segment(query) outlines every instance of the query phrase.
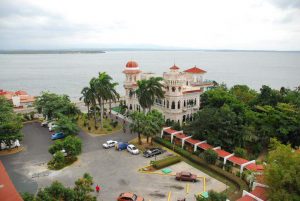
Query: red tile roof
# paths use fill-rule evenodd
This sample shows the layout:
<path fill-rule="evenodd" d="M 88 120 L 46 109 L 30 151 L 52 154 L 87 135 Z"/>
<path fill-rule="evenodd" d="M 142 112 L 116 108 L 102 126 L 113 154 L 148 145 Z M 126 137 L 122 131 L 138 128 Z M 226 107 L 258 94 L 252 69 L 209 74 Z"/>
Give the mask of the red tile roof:
<path fill-rule="evenodd" d="M 251 193 L 252 194 L 257 197 L 265 201 L 267 200 L 267 189 L 264 187 L 258 186 L 257 185 Z"/>
<path fill-rule="evenodd" d="M 137 62 L 133 61 L 128 61 L 126 65 L 126 68 L 137 68 L 139 66 Z"/>
<path fill-rule="evenodd" d="M 203 144 L 200 144 L 197 146 L 204 150 L 207 150 L 212 148 L 214 147 L 206 143 L 201 143 Z"/>
<path fill-rule="evenodd" d="M 170 69 L 175 70 L 181 69 L 179 67 L 174 64 L 171 68 L 170 66 Z"/>
<path fill-rule="evenodd" d="M 263 171 L 264 170 L 264 166 L 262 165 L 258 165 L 254 163 L 252 163 L 244 167 L 247 169 L 251 171 Z"/>
<path fill-rule="evenodd" d="M 196 74 L 201 74 L 206 73 L 206 71 L 196 67 L 197 66 L 195 66 L 191 68 L 184 71 L 184 72 Z"/>
<path fill-rule="evenodd" d="M 182 133 L 178 133 L 174 135 L 176 138 L 182 139 L 188 137 L 188 136 Z"/>
<path fill-rule="evenodd" d="M 256 200 L 248 195 L 246 195 L 237 200 L 235 201 L 256 201 Z"/>
<path fill-rule="evenodd" d="M 183 94 L 191 93 L 202 92 L 204 90 L 198 89 L 196 90 L 194 90 L 184 91 Z"/>
<path fill-rule="evenodd" d="M 218 156 L 223 158 L 231 154 L 231 153 L 225 151 L 221 149 L 217 149 L 215 150 L 218 155 Z"/>
<path fill-rule="evenodd" d="M 233 156 L 232 156 L 226 160 L 230 161 L 235 164 L 240 165 L 244 164 L 245 163 L 249 161 L 247 160 L 239 157 Z"/>
<path fill-rule="evenodd" d="M 20 91 L 16 91 L 15 94 L 18 95 L 27 95 L 29 94 L 25 91 L 19 90 Z"/>
<path fill-rule="evenodd" d="M 0 187 L 0 195 L 1 201 L 22 201 L 22 199 L 18 192 L 17 191 L 6 171 L 4 166 L 0 160 L 0 185 L 4 185 Z"/>
<path fill-rule="evenodd" d="M 195 145 L 197 143 L 201 142 L 201 141 L 191 138 L 189 138 L 185 140 L 187 142 L 193 145 Z"/>
<path fill-rule="evenodd" d="M 177 131 L 170 128 L 166 129 L 164 131 L 170 134 L 177 132 Z"/>

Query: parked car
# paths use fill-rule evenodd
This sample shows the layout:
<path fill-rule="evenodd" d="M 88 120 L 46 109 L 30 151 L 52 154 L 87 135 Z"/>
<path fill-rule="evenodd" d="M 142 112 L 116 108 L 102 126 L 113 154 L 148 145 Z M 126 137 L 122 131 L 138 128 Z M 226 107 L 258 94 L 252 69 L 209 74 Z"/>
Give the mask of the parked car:
<path fill-rule="evenodd" d="M 51 139 L 53 140 L 60 139 L 64 138 L 66 136 L 61 132 L 57 133 L 55 133 L 51 135 Z"/>
<path fill-rule="evenodd" d="M 150 148 L 143 152 L 143 156 L 147 158 L 152 157 L 156 155 L 162 154 L 163 153 L 167 151 L 160 148 Z"/>
<path fill-rule="evenodd" d="M 48 126 L 49 121 L 45 120 L 42 122 L 41 121 L 41 126 L 44 127 Z"/>
<path fill-rule="evenodd" d="M 107 140 L 109 141 L 105 141 L 107 142 L 103 144 L 103 147 L 107 149 L 115 146 L 118 142 L 113 140 Z"/>
<path fill-rule="evenodd" d="M 49 128 L 56 123 L 53 121 L 49 121 L 47 125 L 48 129 Z"/>
<path fill-rule="evenodd" d="M 189 181 L 196 182 L 197 180 L 197 175 L 191 173 L 189 172 L 183 171 L 181 172 L 177 172 L 176 175 L 176 180 L 185 181 Z"/>
<path fill-rule="evenodd" d="M 126 193 L 121 193 L 118 198 L 117 201 L 144 201 L 144 198 L 133 193 L 129 192 L 124 192 Z"/>
<path fill-rule="evenodd" d="M 127 148 L 128 144 L 129 143 L 123 142 L 118 142 L 120 143 L 116 144 L 115 148 L 117 149 L 115 150 L 122 151 L 120 150 L 125 150 Z"/>
<path fill-rule="evenodd" d="M 127 151 L 131 153 L 132 154 L 139 154 L 139 150 L 132 144 L 129 144 L 127 147 Z"/>
<path fill-rule="evenodd" d="M 57 127 L 57 125 L 53 124 L 49 127 L 49 132 L 54 131 L 55 127 Z"/>

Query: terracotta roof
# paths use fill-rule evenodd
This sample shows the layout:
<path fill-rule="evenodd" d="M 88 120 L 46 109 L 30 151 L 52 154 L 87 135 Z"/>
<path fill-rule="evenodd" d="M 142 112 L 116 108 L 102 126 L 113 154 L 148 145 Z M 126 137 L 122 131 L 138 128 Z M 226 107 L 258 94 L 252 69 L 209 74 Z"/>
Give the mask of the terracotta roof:
<path fill-rule="evenodd" d="M 184 91 L 183 94 L 191 93 L 202 92 L 204 90 L 198 89 L 196 90 L 194 90 Z"/>
<path fill-rule="evenodd" d="M 265 187 L 257 186 L 256 186 L 252 192 L 251 190 L 251 194 L 252 194 L 257 197 L 265 201 L 267 200 L 267 189 Z"/>
<path fill-rule="evenodd" d="M 254 163 L 252 163 L 244 167 L 247 169 L 251 171 L 263 171 L 264 170 L 264 166 L 262 165 L 258 165 Z"/>
<path fill-rule="evenodd" d="M 171 68 L 170 66 L 170 69 L 175 70 L 181 69 L 179 67 L 174 64 Z"/>
<path fill-rule="evenodd" d="M 240 165 L 244 164 L 245 163 L 249 161 L 247 160 L 239 157 L 233 156 L 232 156 L 226 160 L 230 161 L 235 164 Z"/>
<path fill-rule="evenodd" d="M 198 68 L 195 66 L 191 68 L 184 71 L 184 72 L 196 74 L 202 74 L 207 72 L 203 70 L 199 68 Z"/>
<path fill-rule="evenodd" d="M 231 153 L 225 151 L 221 149 L 216 149 L 215 151 L 218 155 L 218 156 L 223 158 L 231 154 Z"/>
<path fill-rule="evenodd" d="M 11 91 L 6 91 L 1 89 L 0 91 L 0 95 L 9 95 L 7 94 L 11 95 L 14 95 L 16 93 Z"/>
<path fill-rule="evenodd" d="M 25 91 L 19 90 L 20 91 L 16 91 L 15 94 L 18 95 L 27 95 L 29 94 Z"/>
<path fill-rule="evenodd" d="M 189 144 L 195 145 L 197 143 L 201 142 L 201 141 L 191 138 L 189 138 L 184 141 L 191 143 Z"/>
<path fill-rule="evenodd" d="M 182 133 L 178 133 L 174 135 L 176 138 L 182 139 L 188 137 L 188 136 Z"/>
<path fill-rule="evenodd" d="M 248 195 L 246 195 L 237 200 L 235 201 L 256 201 L 256 200 Z"/>
<path fill-rule="evenodd" d="M 138 63 L 134 61 L 128 61 L 126 64 L 126 68 L 135 68 L 139 67 Z"/>
<path fill-rule="evenodd" d="M 212 148 L 214 147 L 206 143 L 201 143 L 203 144 L 200 144 L 197 146 L 204 150 L 207 150 Z"/>
<path fill-rule="evenodd" d="M 134 74 L 139 73 L 142 71 L 138 70 L 124 70 L 123 73 L 130 74 Z"/>
<path fill-rule="evenodd" d="M 177 131 L 170 128 L 166 129 L 164 131 L 170 134 L 177 132 Z"/>
<path fill-rule="evenodd" d="M 17 191 L 6 171 L 4 166 L 0 160 L 0 185 L 4 185 L 1 187 L 0 188 L 0 195 L 1 201 L 21 201 L 23 200 Z"/>

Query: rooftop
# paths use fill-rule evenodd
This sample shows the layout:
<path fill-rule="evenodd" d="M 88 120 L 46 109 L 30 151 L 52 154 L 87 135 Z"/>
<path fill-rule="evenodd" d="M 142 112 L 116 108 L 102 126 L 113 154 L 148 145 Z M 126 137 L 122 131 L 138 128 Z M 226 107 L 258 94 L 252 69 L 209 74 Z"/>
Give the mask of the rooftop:
<path fill-rule="evenodd" d="M 184 72 L 188 73 L 197 74 L 202 74 L 206 73 L 206 71 L 196 67 L 197 66 L 195 66 L 191 68 L 184 71 Z"/>
<path fill-rule="evenodd" d="M 197 146 L 204 150 L 212 149 L 214 147 L 206 143 L 201 143 L 203 144 L 200 144 Z"/>
<path fill-rule="evenodd" d="M 218 156 L 223 158 L 230 155 L 231 153 L 225 151 L 221 149 L 216 149 L 215 151 L 218 155 Z"/>
<path fill-rule="evenodd" d="M 236 156 L 232 156 L 226 160 L 230 161 L 235 164 L 240 165 L 244 164 L 245 163 L 249 161 L 247 160 Z"/>

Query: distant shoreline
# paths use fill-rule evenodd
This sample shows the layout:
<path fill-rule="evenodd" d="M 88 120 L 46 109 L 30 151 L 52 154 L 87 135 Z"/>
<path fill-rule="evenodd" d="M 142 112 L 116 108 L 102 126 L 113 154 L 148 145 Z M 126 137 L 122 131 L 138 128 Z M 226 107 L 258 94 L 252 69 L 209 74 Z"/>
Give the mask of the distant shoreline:
<path fill-rule="evenodd" d="M 90 54 L 105 53 L 105 51 L 101 50 L 0 50 L 0 54 Z"/>

